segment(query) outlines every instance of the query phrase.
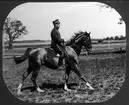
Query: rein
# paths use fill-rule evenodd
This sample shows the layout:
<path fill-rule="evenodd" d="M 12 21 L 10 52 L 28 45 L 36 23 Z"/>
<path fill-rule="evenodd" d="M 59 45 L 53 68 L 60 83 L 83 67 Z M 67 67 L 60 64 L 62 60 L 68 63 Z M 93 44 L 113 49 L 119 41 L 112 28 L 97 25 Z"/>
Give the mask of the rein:
<path fill-rule="evenodd" d="M 85 34 L 82 34 L 78 35 L 75 39 L 75 43 L 79 41 L 84 35 Z"/>

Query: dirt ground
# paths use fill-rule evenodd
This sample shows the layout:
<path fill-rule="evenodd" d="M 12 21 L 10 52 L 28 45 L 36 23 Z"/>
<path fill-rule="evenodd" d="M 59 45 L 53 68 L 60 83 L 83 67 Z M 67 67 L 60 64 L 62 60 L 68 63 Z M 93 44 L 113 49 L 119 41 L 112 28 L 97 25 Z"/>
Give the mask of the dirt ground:
<path fill-rule="evenodd" d="M 31 75 L 26 79 L 25 84 L 22 89 L 24 94 L 20 96 L 17 95 L 17 88 L 19 84 L 21 81 L 23 72 L 27 69 L 27 65 L 28 65 L 27 61 L 24 62 L 16 66 L 13 60 L 14 59 L 3 59 L 3 76 L 5 83 L 9 90 L 14 96 L 23 101 L 31 103 L 31 102 L 38 103 L 77 103 L 75 102 L 83 103 L 87 103 L 102 102 L 107 100 L 115 96 L 122 86 L 123 83 L 125 79 L 126 71 L 126 55 L 127 54 L 123 53 L 116 54 L 110 53 L 106 54 L 100 54 L 84 56 L 80 56 L 79 59 L 79 66 L 81 70 L 81 73 L 89 80 L 91 84 L 95 89 L 95 91 L 90 91 L 86 89 L 84 84 L 82 80 L 79 79 L 77 75 L 73 72 L 71 72 L 68 86 L 74 90 L 75 91 L 69 92 L 63 90 L 64 76 L 65 75 L 64 71 L 62 71 L 52 70 L 45 67 L 42 67 L 40 71 L 37 79 L 37 83 L 41 88 L 45 90 L 45 92 L 44 93 L 40 93 L 36 92 L 30 79 Z"/>

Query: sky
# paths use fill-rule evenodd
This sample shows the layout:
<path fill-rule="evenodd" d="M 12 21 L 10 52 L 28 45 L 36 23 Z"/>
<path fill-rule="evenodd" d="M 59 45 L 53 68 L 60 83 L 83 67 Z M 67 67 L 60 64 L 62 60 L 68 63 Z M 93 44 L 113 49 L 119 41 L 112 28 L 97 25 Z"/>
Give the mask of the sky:
<path fill-rule="evenodd" d="M 120 17 L 121 19 L 121 15 L 114 9 L 113 8 L 111 12 L 110 9 L 100 9 L 100 4 L 102 3 L 96 2 L 55 2 L 57 3 L 51 2 L 47 3 L 47 2 L 29 2 L 20 5 L 16 7 L 9 13 L 7 17 L 12 17 L 10 18 L 21 20 L 23 24 L 23 25 L 27 26 L 28 34 L 19 38 L 18 40 L 51 40 L 50 33 L 53 28 L 53 26 L 52 21 L 57 19 L 61 22 L 61 26 L 59 30 L 62 38 L 64 38 L 66 40 L 70 39 L 71 36 L 75 34 L 73 33 L 80 31 L 84 31 L 91 32 L 91 38 L 103 38 L 112 36 L 121 35 L 125 36 L 126 35 L 125 30 L 125 23 L 124 23 L 120 25 L 118 23 Z"/>

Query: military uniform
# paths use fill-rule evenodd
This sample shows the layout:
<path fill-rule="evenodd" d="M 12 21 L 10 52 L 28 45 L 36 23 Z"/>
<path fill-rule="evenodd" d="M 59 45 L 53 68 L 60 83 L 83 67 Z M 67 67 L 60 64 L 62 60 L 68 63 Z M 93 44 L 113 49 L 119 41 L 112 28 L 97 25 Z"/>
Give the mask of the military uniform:
<path fill-rule="evenodd" d="M 53 48 L 54 49 L 56 53 L 60 54 L 59 65 L 59 67 L 62 63 L 62 61 L 65 55 L 65 49 L 63 43 L 64 43 L 64 39 L 61 39 L 61 36 L 59 31 L 57 31 L 59 30 L 54 27 L 51 32 L 51 48 Z M 58 19 L 54 21 L 53 20 L 53 24 L 56 24 L 56 21 L 58 25 L 60 23 Z"/>
<path fill-rule="evenodd" d="M 55 53 L 59 53 L 61 56 L 62 52 L 63 48 L 64 50 L 63 46 L 64 40 L 62 39 L 61 38 L 59 31 L 55 29 L 54 28 L 51 32 L 51 40 L 52 38 L 51 43 L 51 47 L 57 52 Z"/>

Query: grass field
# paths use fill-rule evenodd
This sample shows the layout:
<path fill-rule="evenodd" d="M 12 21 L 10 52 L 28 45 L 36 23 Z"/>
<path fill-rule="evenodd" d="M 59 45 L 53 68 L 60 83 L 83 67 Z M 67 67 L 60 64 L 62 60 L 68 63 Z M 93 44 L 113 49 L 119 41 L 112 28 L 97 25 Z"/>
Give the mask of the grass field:
<path fill-rule="evenodd" d="M 126 43 L 120 42 L 122 43 L 116 42 L 118 43 L 110 43 L 110 45 L 107 43 L 103 43 L 93 44 L 92 47 L 92 51 L 90 55 L 83 55 L 83 50 L 79 58 L 79 66 L 81 70 L 81 72 L 91 83 L 91 84 L 95 89 L 95 91 L 91 92 L 87 89 L 83 88 L 85 87 L 83 83 L 74 72 L 71 72 L 69 80 L 69 87 L 74 89 L 78 91 L 69 92 L 63 91 L 64 75 L 65 75 L 64 71 L 60 71 L 54 70 L 44 67 L 42 67 L 38 76 L 37 81 L 38 85 L 43 89 L 46 91 L 43 93 L 37 93 L 33 88 L 32 83 L 30 79 L 31 75 L 27 78 L 23 87 L 23 91 L 24 95 L 20 96 L 19 97 L 16 93 L 17 91 L 17 87 L 22 78 L 22 73 L 26 70 L 28 65 L 27 61 L 24 62 L 16 66 L 12 58 L 13 55 L 19 55 L 23 54 L 26 48 L 29 47 L 49 47 L 48 45 L 38 44 L 40 43 L 34 44 L 20 44 L 15 45 L 13 50 L 5 50 L 3 53 L 3 77 L 6 85 L 11 93 L 17 98 L 26 102 L 43 103 L 61 103 L 65 102 L 70 103 L 77 103 L 75 102 L 83 103 L 96 102 L 100 102 L 105 101 L 115 96 L 122 86 L 123 83 L 125 79 L 126 71 L 126 53 L 111 53 L 117 51 L 119 51 L 122 47 L 122 51 L 126 51 Z M 107 53 L 102 53 L 105 52 Z"/>
<path fill-rule="evenodd" d="M 69 87 L 74 89 L 78 91 L 74 92 L 76 91 L 71 92 L 67 92 L 62 89 L 64 81 L 64 71 L 58 71 L 49 69 L 45 67 L 42 67 L 38 76 L 37 81 L 37 82 L 40 87 L 46 91 L 43 93 L 38 93 L 35 91 L 33 91 L 31 79 L 30 81 L 30 75 L 25 82 L 25 84 L 23 90 L 24 95 L 20 96 L 17 96 L 16 91 L 17 91 L 17 87 L 22 78 L 22 73 L 23 75 L 24 70 L 26 70 L 28 65 L 27 61 L 24 62 L 18 65 L 15 65 L 13 59 L 3 59 L 3 77 L 6 85 L 11 93 L 17 98 L 26 102 L 43 103 L 61 103 L 65 102 L 70 103 L 74 103 L 79 102 L 79 103 L 100 102 L 105 101 L 116 95 L 116 94 L 120 89 L 125 79 L 126 69 L 126 54 L 124 53 L 107 53 L 103 54 L 93 54 L 86 56 L 81 55 L 79 58 L 79 66 L 81 70 L 81 72 L 91 83 L 91 84 L 95 89 L 96 90 L 92 92 L 88 91 L 90 90 L 84 89 L 84 85 L 83 83 L 78 77 L 75 73 L 71 72 L 69 82 Z M 13 52 L 8 52 L 13 55 Z M 15 54 L 16 54 L 18 50 L 16 50 Z M 79 83 L 81 83 L 81 84 L 79 88 Z"/>

